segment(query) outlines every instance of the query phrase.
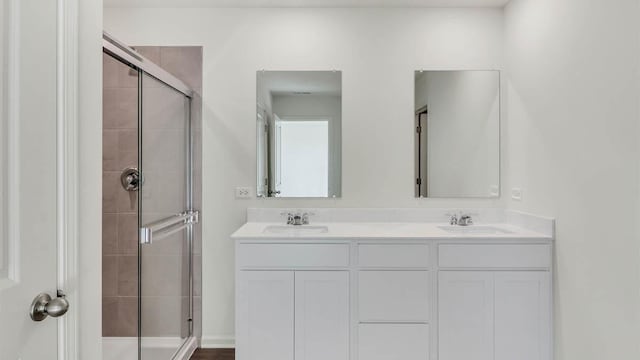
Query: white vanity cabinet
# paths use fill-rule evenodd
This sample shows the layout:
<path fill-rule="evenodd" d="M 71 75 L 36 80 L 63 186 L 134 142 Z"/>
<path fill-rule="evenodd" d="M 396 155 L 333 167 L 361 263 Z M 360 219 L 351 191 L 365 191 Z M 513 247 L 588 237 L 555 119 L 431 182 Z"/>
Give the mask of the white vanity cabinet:
<path fill-rule="evenodd" d="M 467 360 L 472 358 L 478 360 L 551 360 L 551 288 L 550 271 L 551 249 L 549 245 L 541 244 L 475 245 L 440 245 L 438 283 L 438 360 Z"/>
<path fill-rule="evenodd" d="M 348 360 L 350 356 L 350 299 L 349 244 L 304 244 L 248 243 L 237 246 L 237 263 L 241 266 L 237 273 L 237 307 L 236 358 L 240 360 Z"/>
<path fill-rule="evenodd" d="M 257 239 L 241 239 L 236 242 L 237 306 L 236 358 L 243 360 L 551 360 L 551 326 L 552 322 L 551 295 L 551 239 L 471 239 L 457 238 L 451 239 L 316 239 L 263 240 Z"/>

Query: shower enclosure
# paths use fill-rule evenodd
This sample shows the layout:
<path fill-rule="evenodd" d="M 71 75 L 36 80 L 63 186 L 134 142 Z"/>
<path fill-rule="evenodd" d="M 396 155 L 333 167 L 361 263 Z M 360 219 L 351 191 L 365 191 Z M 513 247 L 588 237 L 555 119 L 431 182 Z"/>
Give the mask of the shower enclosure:
<path fill-rule="evenodd" d="M 105 341 L 105 359 L 183 359 L 190 355 L 197 343 L 194 317 L 194 243 L 199 231 L 199 191 L 194 191 L 194 158 L 199 157 L 194 145 L 200 133 L 192 115 L 195 91 L 185 83 L 139 53 L 105 33 L 103 39 L 104 64 L 103 209 L 103 326 Z M 115 241 L 110 240 L 108 232 L 115 227 Z"/>

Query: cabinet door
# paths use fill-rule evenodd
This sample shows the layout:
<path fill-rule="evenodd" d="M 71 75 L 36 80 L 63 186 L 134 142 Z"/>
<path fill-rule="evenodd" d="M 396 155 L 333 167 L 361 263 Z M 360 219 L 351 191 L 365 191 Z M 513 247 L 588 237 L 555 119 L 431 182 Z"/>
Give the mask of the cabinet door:
<path fill-rule="evenodd" d="M 238 360 L 294 360 L 294 273 L 290 271 L 241 271 L 239 277 L 237 323 L 237 346 L 236 355 Z"/>
<path fill-rule="evenodd" d="M 295 273 L 295 360 L 349 360 L 349 273 L 344 271 L 300 271 Z"/>
<path fill-rule="evenodd" d="M 549 359 L 551 354 L 550 343 L 551 329 L 550 331 L 551 317 L 550 278 L 549 272 L 497 272 L 495 276 L 495 360 L 540 360 Z"/>
<path fill-rule="evenodd" d="M 492 272 L 457 272 L 441 271 L 438 276 L 438 296 L 439 360 L 493 360 L 493 311 L 494 301 Z"/>

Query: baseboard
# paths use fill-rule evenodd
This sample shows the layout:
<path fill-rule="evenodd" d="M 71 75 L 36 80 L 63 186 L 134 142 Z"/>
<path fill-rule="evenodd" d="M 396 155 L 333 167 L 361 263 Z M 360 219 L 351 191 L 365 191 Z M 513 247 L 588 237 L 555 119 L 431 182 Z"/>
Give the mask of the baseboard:
<path fill-rule="evenodd" d="M 209 349 L 218 349 L 235 348 L 235 337 L 204 336 L 201 339 L 201 347 Z"/>

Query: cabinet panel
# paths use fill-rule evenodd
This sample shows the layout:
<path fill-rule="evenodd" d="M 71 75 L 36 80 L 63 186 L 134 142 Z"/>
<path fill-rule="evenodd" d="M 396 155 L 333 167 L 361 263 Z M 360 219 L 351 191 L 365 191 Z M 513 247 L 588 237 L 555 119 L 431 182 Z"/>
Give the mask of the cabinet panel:
<path fill-rule="evenodd" d="M 360 322 L 391 321 L 427 321 L 429 317 L 430 302 L 429 271 L 359 271 L 359 295 L 358 299 L 359 307 L 359 318 Z"/>
<path fill-rule="evenodd" d="M 236 357 L 240 360 L 294 360 L 294 273 L 290 271 L 242 271 L 239 275 L 238 303 L 237 320 L 238 324 Z"/>
<path fill-rule="evenodd" d="M 238 247 L 238 266 L 242 268 L 305 267 L 345 267 L 349 266 L 349 244 L 240 244 Z"/>
<path fill-rule="evenodd" d="M 295 360 L 349 360 L 349 355 L 349 273 L 342 271 L 331 272 L 321 271 L 297 271 L 295 275 Z"/>
<path fill-rule="evenodd" d="M 401 268 L 423 268 L 429 266 L 429 245 L 425 244 L 360 244 L 358 247 L 358 265 L 361 267 Z"/>
<path fill-rule="evenodd" d="M 439 266 L 449 268 L 549 268 L 551 265 L 551 254 L 549 245 L 541 244 L 515 244 L 503 245 L 481 244 L 477 245 L 465 244 L 445 244 L 439 246 L 438 251 Z"/>
<path fill-rule="evenodd" d="M 439 334 L 439 360 L 493 360 L 493 308 L 494 304 L 493 287 L 493 272 L 451 272 L 443 271 L 438 274 L 438 283 L 439 294 L 438 298 Z"/>
<path fill-rule="evenodd" d="M 359 324 L 358 356 L 359 360 L 429 360 L 429 325 L 425 324 Z"/>
<path fill-rule="evenodd" d="M 504 273 L 495 273 L 495 360 L 544 360 L 550 358 L 550 326 L 551 322 L 550 275 L 546 272 L 506 272 Z"/>

